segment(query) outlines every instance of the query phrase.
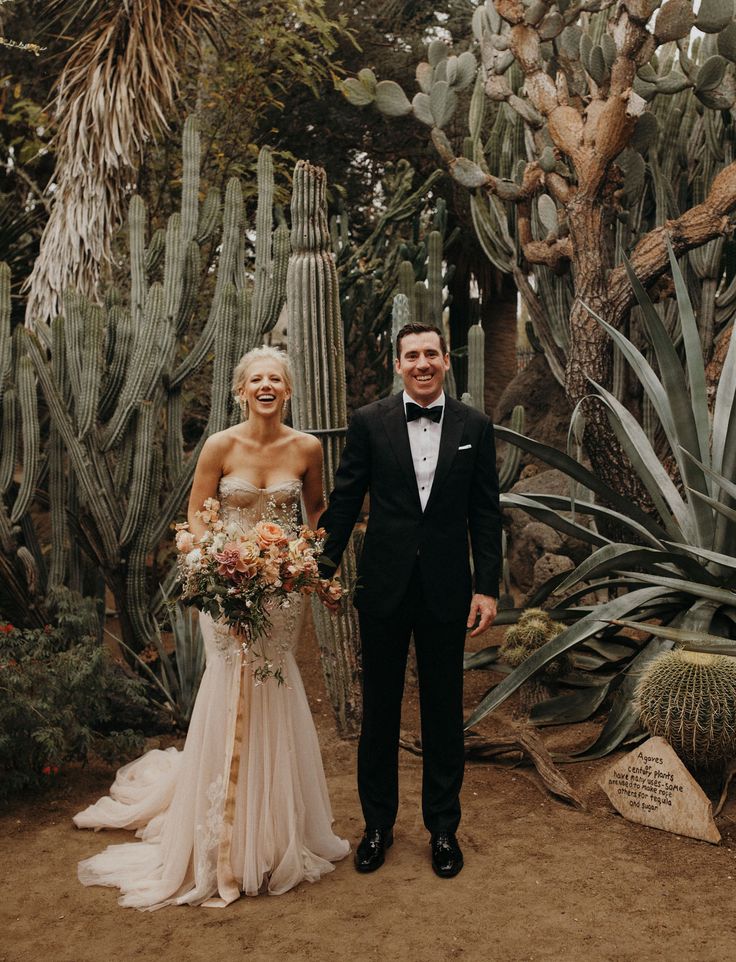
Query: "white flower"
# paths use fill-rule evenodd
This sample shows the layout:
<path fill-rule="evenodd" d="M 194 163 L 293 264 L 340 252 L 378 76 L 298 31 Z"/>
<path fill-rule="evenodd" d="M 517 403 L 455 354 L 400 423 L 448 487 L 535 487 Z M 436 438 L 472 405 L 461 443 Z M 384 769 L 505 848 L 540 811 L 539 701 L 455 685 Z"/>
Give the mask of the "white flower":
<path fill-rule="evenodd" d="M 202 553 L 201 549 L 197 547 L 188 552 L 185 557 L 186 562 L 189 567 L 196 568 L 200 567 L 202 563 Z"/>

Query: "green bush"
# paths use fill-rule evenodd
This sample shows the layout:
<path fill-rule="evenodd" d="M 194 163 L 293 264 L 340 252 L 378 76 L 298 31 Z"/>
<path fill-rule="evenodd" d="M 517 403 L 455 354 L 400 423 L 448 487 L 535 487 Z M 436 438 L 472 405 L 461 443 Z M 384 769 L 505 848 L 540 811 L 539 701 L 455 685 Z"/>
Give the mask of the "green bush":
<path fill-rule="evenodd" d="M 43 785 L 69 761 L 86 761 L 92 751 L 111 761 L 141 750 L 143 739 L 142 732 L 129 728 L 118 731 L 120 708 L 145 707 L 141 683 L 130 677 L 122 667 L 116 664 L 94 634 L 97 621 L 93 602 L 64 594 L 56 599 L 56 624 L 40 629 L 20 629 L 6 623 L 0 623 L 0 800 L 24 789 Z"/>

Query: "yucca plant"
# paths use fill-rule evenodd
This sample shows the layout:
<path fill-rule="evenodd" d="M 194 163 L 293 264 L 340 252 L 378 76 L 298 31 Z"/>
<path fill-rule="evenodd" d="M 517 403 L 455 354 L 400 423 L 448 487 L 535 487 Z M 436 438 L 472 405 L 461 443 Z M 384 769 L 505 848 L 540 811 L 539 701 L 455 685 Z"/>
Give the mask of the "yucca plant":
<path fill-rule="evenodd" d="M 579 619 L 525 661 L 483 699 L 466 724 L 470 728 L 543 667 L 573 647 L 594 642 L 605 658 L 606 637 L 623 625 L 647 632 L 648 640 L 632 648 L 633 657 L 620 659 L 619 668 L 592 691 L 577 694 L 572 719 L 571 706 L 564 697 L 539 712 L 547 721 L 584 719 L 600 706 L 606 693 L 616 691 L 608 721 L 594 743 L 575 757 L 601 757 L 634 733 L 639 722 L 633 693 L 642 667 L 676 642 L 688 649 L 733 654 L 736 648 L 736 486 L 731 479 L 736 469 L 736 344 L 731 339 L 712 412 L 708 409 L 703 354 L 694 313 L 681 272 L 671 249 L 669 253 L 679 312 L 679 325 L 672 337 L 630 266 L 626 266 L 641 309 L 642 321 L 660 373 L 622 333 L 598 318 L 636 375 L 661 425 L 673 464 L 668 472 L 643 427 L 623 404 L 601 385 L 591 382 L 596 397 L 604 404 L 613 430 L 649 495 L 656 514 L 649 513 L 616 492 L 570 456 L 503 427 L 497 435 L 571 476 L 570 498 L 544 494 L 502 495 L 505 507 L 521 509 L 557 529 L 577 536 L 593 546 L 592 554 L 563 580 L 549 586 L 560 608 Z M 626 532 L 626 540 L 616 541 L 576 520 L 577 515 L 589 516 L 605 529 Z M 575 607 L 581 598 L 606 589 L 610 601 L 592 606 Z M 578 498 L 579 486 L 588 489 L 588 498 Z M 554 718 L 558 706 L 564 714 Z M 657 625 L 644 624 L 655 617 Z"/>

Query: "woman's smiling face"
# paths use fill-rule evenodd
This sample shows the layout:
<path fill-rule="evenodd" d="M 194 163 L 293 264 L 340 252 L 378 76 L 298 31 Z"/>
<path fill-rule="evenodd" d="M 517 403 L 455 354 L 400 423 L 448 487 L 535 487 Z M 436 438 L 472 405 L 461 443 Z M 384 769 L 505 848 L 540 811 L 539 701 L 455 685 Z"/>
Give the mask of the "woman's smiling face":
<path fill-rule="evenodd" d="M 247 402 L 249 412 L 256 413 L 265 416 L 276 414 L 280 417 L 285 403 L 290 396 L 283 367 L 278 361 L 270 358 L 260 358 L 254 360 L 248 368 L 243 386 L 240 393 L 240 397 Z"/>

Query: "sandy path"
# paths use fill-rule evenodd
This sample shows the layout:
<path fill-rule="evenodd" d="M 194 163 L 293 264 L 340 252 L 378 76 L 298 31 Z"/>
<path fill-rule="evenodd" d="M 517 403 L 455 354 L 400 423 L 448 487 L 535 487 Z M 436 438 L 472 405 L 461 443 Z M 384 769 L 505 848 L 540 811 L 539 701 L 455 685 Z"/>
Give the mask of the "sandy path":
<path fill-rule="evenodd" d="M 589 804 L 586 812 L 576 811 L 546 796 L 528 769 L 478 763 L 468 765 L 463 795 L 464 815 L 460 836 L 466 855 L 466 869 L 453 881 L 434 877 L 419 809 L 421 760 L 402 754 L 402 804 L 396 836 L 385 866 L 373 876 L 358 876 L 348 858 L 323 880 L 277 897 L 244 898 L 223 911 L 184 907 L 145 913 L 118 908 L 115 890 L 80 887 L 75 877 L 75 863 L 110 842 L 130 838 L 124 831 L 101 835 L 74 830 L 69 817 L 107 789 L 113 772 L 102 765 L 65 773 L 51 793 L 33 800 L 25 799 L 0 816 L 4 883 L 0 911 L 0 962 L 98 962 L 102 960 L 174 962 L 218 962 L 248 955 L 258 962 L 293 960 L 405 960 L 411 962 L 461 958 L 481 962 L 550 962 L 584 959 L 599 962 L 726 960 L 734 958 L 736 866 L 736 803 L 730 803 L 719 823 L 725 842 L 717 847 L 632 825 L 613 813 L 595 782 L 606 762 L 565 768 L 565 773 Z M 320 734 L 338 833 L 355 840 L 362 827 L 353 773 L 355 745 L 336 740 L 325 704 L 313 640 L 299 654 Z M 467 702 L 474 705 L 489 676 L 470 676 Z M 576 738 L 585 744 L 595 729 L 590 726 L 550 737 Z M 409 697 L 405 719 L 407 729 L 416 729 L 416 704 Z"/>

